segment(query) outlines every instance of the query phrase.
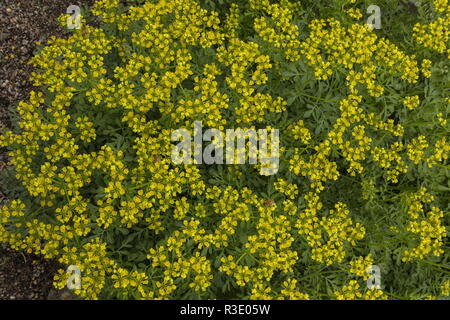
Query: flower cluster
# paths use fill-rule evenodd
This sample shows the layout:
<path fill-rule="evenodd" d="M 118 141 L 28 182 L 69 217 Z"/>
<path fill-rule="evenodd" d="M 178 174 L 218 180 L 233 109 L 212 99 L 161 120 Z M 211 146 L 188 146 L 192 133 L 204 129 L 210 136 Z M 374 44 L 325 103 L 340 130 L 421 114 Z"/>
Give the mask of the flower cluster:
<path fill-rule="evenodd" d="M 83 22 L 67 39 L 52 38 L 31 62 L 36 69 L 31 78 L 37 89 L 17 106 L 18 121 L 15 128 L 0 135 L 0 147 L 8 149 L 12 199 L 0 206 L 0 241 L 13 248 L 39 254 L 67 266 L 77 266 L 81 273 L 81 287 L 74 292 L 82 298 L 162 299 L 187 298 L 305 299 L 323 297 L 342 299 L 385 299 L 391 294 L 378 289 L 363 289 L 358 281 L 369 279 L 368 268 L 382 259 L 388 269 L 394 259 L 403 260 L 406 275 L 423 259 L 448 255 L 447 237 L 448 209 L 448 159 L 450 148 L 444 88 L 448 87 L 442 54 L 448 54 L 448 0 L 433 0 L 437 20 L 413 27 L 414 40 L 437 54 L 421 49 L 416 56 L 406 43 L 390 41 L 360 21 L 361 11 L 353 8 L 342 14 L 319 16 L 304 9 L 302 2 L 258 0 L 217 5 L 217 11 L 207 10 L 208 4 L 194 0 L 151 0 L 126 5 L 120 0 L 97 0 L 91 11 L 100 21 L 95 27 Z M 265 164 L 236 166 L 183 164 L 172 163 L 172 131 L 182 128 L 191 129 L 197 120 L 209 128 L 281 129 L 281 155 L 277 176 L 262 175 L 259 170 Z M 70 275 L 61 268 L 53 280 L 57 288 L 65 287 Z M 443 281 L 438 266 L 428 272 Z M 442 295 L 449 295 L 448 281 L 441 284 Z M 320 277 L 323 271 L 337 274 L 332 279 Z M 427 187 L 411 194 L 416 185 Z"/>
<path fill-rule="evenodd" d="M 370 254 L 365 257 L 360 257 L 350 262 L 350 268 L 349 272 L 361 277 L 365 280 L 366 280 L 370 277 L 370 273 L 368 272 L 369 266 L 370 268 L 373 264 L 373 258 L 371 254 Z"/>
<path fill-rule="evenodd" d="M 449 44 L 450 30 L 450 6 L 447 0 L 433 0 L 434 9 L 438 15 L 438 16 L 435 20 L 428 23 L 417 23 L 413 29 L 413 36 L 417 43 L 429 49 L 442 54 L 446 54 L 450 59 L 450 48 Z"/>
<path fill-rule="evenodd" d="M 444 245 L 443 240 L 446 236 L 446 228 L 442 224 L 442 222 L 444 215 L 443 211 L 432 205 L 431 210 L 425 213 L 424 204 L 432 202 L 434 198 L 424 187 L 417 192 L 410 195 L 408 208 L 409 222 L 407 226 L 408 231 L 416 235 L 417 246 L 413 248 L 404 251 L 402 261 L 409 261 L 415 259 L 422 259 L 426 256 L 430 255 L 439 256 L 444 253 L 443 246 Z"/>
<path fill-rule="evenodd" d="M 355 280 L 351 280 L 348 284 L 344 286 L 339 290 L 334 292 L 337 300 L 387 300 L 387 295 L 381 290 L 373 288 L 374 289 L 368 289 L 364 292 L 361 292 L 359 283 Z"/>

